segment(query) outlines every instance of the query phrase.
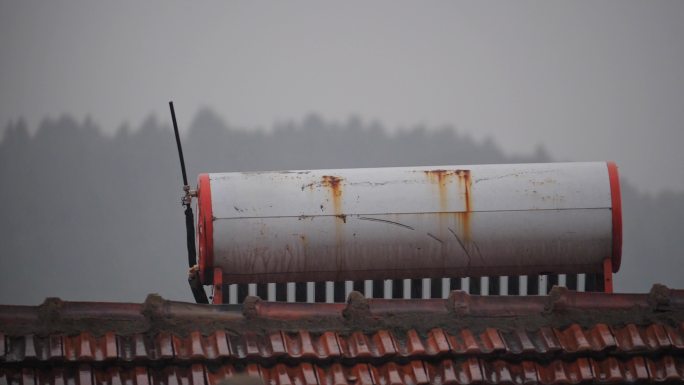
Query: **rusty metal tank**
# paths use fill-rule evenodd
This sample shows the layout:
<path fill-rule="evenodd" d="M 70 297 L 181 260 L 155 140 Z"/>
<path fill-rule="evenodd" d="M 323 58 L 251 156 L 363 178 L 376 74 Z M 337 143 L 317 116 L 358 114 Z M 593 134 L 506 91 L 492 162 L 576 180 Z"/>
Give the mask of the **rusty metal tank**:
<path fill-rule="evenodd" d="M 266 172 L 243 172 L 200 174 L 198 186 L 198 232 L 200 268 L 204 283 L 209 283 L 214 267 L 222 268 L 224 283 L 246 283 L 452 277 L 601 272 L 607 258 L 611 261 L 613 271 L 619 270 L 621 251 L 621 208 L 617 168 L 613 162 L 585 162 L 578 163 L 521 164 L 313 170 Z"/>

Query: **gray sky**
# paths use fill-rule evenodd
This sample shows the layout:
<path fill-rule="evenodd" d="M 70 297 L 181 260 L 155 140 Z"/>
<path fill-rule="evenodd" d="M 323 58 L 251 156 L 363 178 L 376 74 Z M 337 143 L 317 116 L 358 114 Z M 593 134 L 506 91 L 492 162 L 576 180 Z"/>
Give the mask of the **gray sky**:
<path fill-rule="evenodd" d="M 168 99 L 176 100 L 181 125 L 186 127 L 197 109 L 208 105 L 234 125 L 269 128 L 275 121 L 298 119 L 313 111 L 327 118 L 345 120 L 351 114 L 378 120 L 390 129 L 422 123 L 434 126 L 449 124 L 480 139 L 491 136 L 509 153 L 529 152 L 541 143 L 559 160 L 616 160 L 625 176 L 643 191 L 684 190 L 684 16 L 684 1 L 467 2 L 437 1 L 252 2 L 195 2 L 0 1 L 0 127 L 23 116 L 35 128 L 43 117 L 70 113 L 80 119 L 88 115 L 110 133 L 127 121 L 136 127 L 150 112 L 166 119 Z"/>

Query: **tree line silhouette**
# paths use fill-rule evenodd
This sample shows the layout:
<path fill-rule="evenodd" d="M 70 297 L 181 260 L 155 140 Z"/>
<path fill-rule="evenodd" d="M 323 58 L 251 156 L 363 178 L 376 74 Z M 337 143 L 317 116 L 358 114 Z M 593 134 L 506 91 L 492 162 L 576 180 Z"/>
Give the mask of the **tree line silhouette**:
<path fill-rule="evenodd" d="M 186 282 L 184 224 L 180 201 L 182 185 L 173 135 L 169 123 L 150 117 L 134 130 L 124 125 L 113 135 L 105 135 L 90 119 L 80 122 L 69 116 L 44 120 L 33 135 L 23 121 L 8 124 L 0 146 L 0 200 L 3 208 L 0 217 L 0 303 L 37 304 L 47 297 L 57 296 L 72 300 L 142 301 L 147 293 L 156 292 L 167 298 L 192 300 Z M 431 128 L 417 126 L 391 134 L 379 123 L 352 117 L 343 122 L 332 122 L 313 113 L 301 120 L 276 124 L 271 131 L 242 130 L 229 126 L 209 109 L 197 112 L 183 139 L 189 176 L 194 179 L 198 172 L 246 171 L 327 168 L 534 162 L 548 162 L 554 159 L 541 147 L 531 155 L 506 156 L 493 140 L 477 141 L 449 127 Z M 641 194 L 623 179 L 624 248 L 622 270 L 616 277 L 617 289 L 623 291 L 646 291 L 655 282 L 681 287 L 681 254 L 678 241 L 684 216 L 684 193 L 665 193 L 655 196 Z"/>

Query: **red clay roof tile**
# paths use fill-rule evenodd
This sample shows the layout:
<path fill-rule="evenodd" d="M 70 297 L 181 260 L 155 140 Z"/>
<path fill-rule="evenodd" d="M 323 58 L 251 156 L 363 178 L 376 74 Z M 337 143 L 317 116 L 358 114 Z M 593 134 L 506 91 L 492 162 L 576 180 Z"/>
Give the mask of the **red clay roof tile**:
<path fill-rule="evenodd" d="M 502 359 L 488 360 L 471 358 L 436 361 L 413 360 L 405 363 L 391 361 L 377 364 L 369 363 L 344 364 L 336 363 L 323 364 L 302 362 L 296 364 L 276 363 L 271 365 L 261 364 L 236 365 L 228 362 L 220 364 L 196 363 L 188 366 L 171 364 L 146 366 L 142 365 L 127 366 L 121 365 L 104 366 L 84 364 L 60 367 L 48 366 L 26 367 L 6 366 L 0 368 L 0 383 L 21 385 L 40 384 L 72 384 L 187 385 L 215 385 L 226 379 L 242 374 L 254 377 L 260 377 L 269 384 L 410 384 L 476 384 L 480 383 L 503 384 L 528 384 L 532 383 L 553 384 L 659 382 L 671 381 L 681 382 L 684 375 L 684 362 L 681 356 L 666 355 L 656 358 L 633 357 L 621 359 L 616 357 L 602 358 L 578 358 L 570 361 L 558 360 L 542 363 L 528 360 L 518 361 L 507 361 Z"/>
<path fill-rule="evenodd" d="M 651 294 L 640 295 L 554 292 L 548 297 L 480 297 L 455 292 L 446 300 L 378 300 L 353 297 L 360 305 L 267 303 L 252 298 L 244 307 L 183 304 L 151 297 L 143 304 L 120 304 L 49 301 L 37 307 L 0 306 L 0 385 L 218 385 L 221 380 L 243 374 L 258 377 L 271 384 L 472 384 L 479 383 L 512 384 L 538 383 L 553 384 L 684 381 L 684 292 L 659 288 Z"/>

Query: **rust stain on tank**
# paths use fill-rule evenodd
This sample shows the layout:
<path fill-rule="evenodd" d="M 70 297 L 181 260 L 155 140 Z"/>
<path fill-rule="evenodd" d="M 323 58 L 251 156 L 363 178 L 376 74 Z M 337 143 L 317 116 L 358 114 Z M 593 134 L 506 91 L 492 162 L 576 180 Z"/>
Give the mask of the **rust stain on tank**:
<path fill-rule="evenodd" d="M 334 216 L 336 217 L 335 224 L 335 229 L 338 247 L 342 247 L 344 242 L 344 230 L 342 227 L 346 222 L 347 216 L 342 211 L 342 206 L 343 186 L 342 186 L 344 179 L 336 176 L 328 175 L 321 176 L 320 186 L 328 189 L 330 194 L 330 199 L 333 206 Z"/>
<path fill-rule="evenodd" d="M 471 177 L 470 170 L 456 170 L 456 174 L 458 178 L 458 183 L 464 197 L 465 212 L 467 213 L 471 211 L 472 205 L 471 201 L 472 197 L 471 190 L 472 185 L 472 181 Z"/>
<path fill-rule="evenodd" d="M 429 181 L 437 186 L 439 194 L 440 211 L 444 212 L 448 212 L 449 202 L 448 186 L 457 181 L 459 188 L 459 194 L 463 196 L 465 211 L 470 213 L 471 209 L 471 192 L 472 182 L 470 170 L 464 170 L 460 169 L 454 170 L 448 170 L 439 169 L 435 170 L 428 170 L 424 171 Z"/>
<path fill-rule="evenodd" d="M 469 243 L 471 240 L 471 227 L 470 214 L 472 210 L 472 180 L 470 170 L 463 169 L 449 170 L 438 169 L 424 171 L 429 181 L 437 186 L 438 192 L 440 211 L 440 235 L 444 236 L 446 227 L 445 218 L 446 213 L 452 212 L 449 208 L 449 185 L 456 184 L 458 189 L 457 195 L 462 201 L 463 211 L 453 212 L 454 215 L 464 242 Z"/>
<path fill-rule="evenodd" d="M 334 215 L 338 216 L 342 216 L 342 183 L 344 179 L 335 176 L 325 175 L 322 176 L 320 185 L 329 189 L 333 206 L 334 211 Z"/>
<path fill-rule="evenodd" d="M 437 186 L 439 194 L 440 211 L 444 212 L 448 211 L 448 201 L 447 186 L 452 180 L 453 175 L 455 175 L 455 171 L 449 170 L 438 169 L 436 170 L 428 170 L 424 171 L 429 181 Z"/>
<path fill-rule="evenodd" d="M 463 237 L 466 243 L 471 241 L 471 220 L 470 215 L 472 208 L 472 194 L 471 192 L 472 182 L 470 170 L 457 170 L 456 173 L 458 179 L 459 189 L 463 197 L 465 210 L 466 211 L 457 213 L 457 214 L 462 230 Z"/>
<path fill-rule="evenodd" d="M 457 212 L 454 213 L 463 241 L 468 242 L 472 239 L 471 237 L 470 212 Z"/>

